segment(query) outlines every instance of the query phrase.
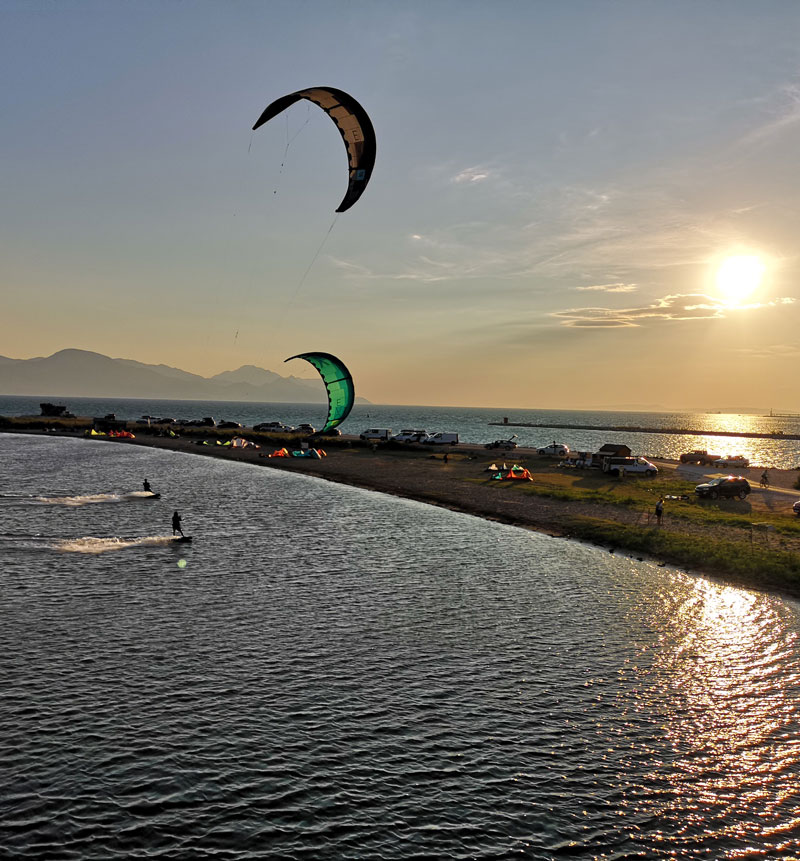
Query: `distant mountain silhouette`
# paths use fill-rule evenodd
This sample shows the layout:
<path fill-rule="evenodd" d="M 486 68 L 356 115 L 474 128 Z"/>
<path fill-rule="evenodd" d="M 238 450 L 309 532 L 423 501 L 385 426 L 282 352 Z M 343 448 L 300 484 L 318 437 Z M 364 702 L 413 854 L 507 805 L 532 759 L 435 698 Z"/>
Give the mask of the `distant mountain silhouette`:
<path fill-rule="evenodd" d="M 117 359 L 93 352 L 66 348 L 50 356 L 30 359 L 13 359 L 0 356 L 0 394 L 66 397 L 132 398 L 300 403 L 324 403 L 326 399 L 324 386 L 320 380 L 281 376 L 275 372 L 249 365 L 207 378 L 165 365 L 151 365 L 128 359 Z M 370 403 L 362 398 L 356 398 L 359 403 Z"/>

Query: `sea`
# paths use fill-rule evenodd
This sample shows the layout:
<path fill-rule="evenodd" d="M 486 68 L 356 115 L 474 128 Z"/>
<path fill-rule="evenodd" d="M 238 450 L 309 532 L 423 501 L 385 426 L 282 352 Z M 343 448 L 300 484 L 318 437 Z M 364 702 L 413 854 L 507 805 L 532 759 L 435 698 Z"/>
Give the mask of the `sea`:
<path fill-rule="evenodd" d="M 619 553 L 309 476 L 177 452 L 42 435 L 0 435 L 0 858 L 90 861 L 114 859 L 386 859 L 787 859 L 800 857 L 800 602 Z M 490 411 L 429 411 L 369 406 L 351 421 L 351 430 L 383 425 L 454 429 L 479 441 L 497 436 Z M 252 405 L 173 405 L 180 417 L 211 416 L 253 423 Z M 257 418 L 316 421 L 315 407 L 272 407 Z M 170 524 L 177 509 L 192 543 L 175 543 Z M 172 412 L 150 404 L 130 416 Z M 96 401 L 88 415 L 116 411 Z M 141 492 L 146 477 L 160 499 Z"/>
<path fill-rule="evenodd" d="M 744 455 L 753 466 L 788 469 L 800 468 L 800 439 L 758 438 L 746 434 L 777 434 L 800 436 L 800 416 L 767 416 L 727 413 L 676 413 L 474 408 L 356 404 L 341 427 L 342 433 L 357 435 L 367 428 L 388 428 L 396 433 L 405 428 L 425 430 L 458 432 L 462 442 L 482 444 L 516 435 L 516 441 L 523 447 L 540 447 L 556 441 L 578 451 L 593 452 L 606 443 L 625 443 L 635 455 L 677 459 L 681 453 L 698 448 L 724 455 Z M 295 426 L 306 422 L 319 429 L 325 422 L 327 409 L 323 404 L 306 404 L 108 399 L 24 397 L 0 396 L 0 416 L 40 415 L 39 402 L 48 401 L 66 405 L 75 416 L 101 417 L 112 412 L 119 419 L 138 421 L 144 416 L 195 419 L 211 416 L 217 421 L 236 421 L 247 427 L 263 422 L 280 421 Z M 639 427 L 665 429 L 660 433 L 629 431 L 564 429 L 564 424 L 606 428 Z M 674 434 L 668 430 L 697 430 L 696 434 Z M 538 425 L 534 427 L 518 427 L 514 424 Z"/>

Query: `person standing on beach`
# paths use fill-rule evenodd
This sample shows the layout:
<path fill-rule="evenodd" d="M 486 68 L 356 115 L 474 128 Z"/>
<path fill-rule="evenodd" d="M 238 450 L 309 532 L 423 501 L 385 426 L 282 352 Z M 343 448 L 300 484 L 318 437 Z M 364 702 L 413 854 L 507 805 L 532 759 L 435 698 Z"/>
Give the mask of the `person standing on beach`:
<path fill-rule="evenodd" d="M 172 525 L 173 535 L 179 533 L 183 538 L 184 536 L 181 525 L 182 518 L 177 510 L 175 510 L 172 516 Z"/>
<path fill-rule="evenodd" d="M 663 513 L 663 497 L 661 497 L 656 504 L 655 509 L 657 524 L 659 526 L 661 525 Z"/>

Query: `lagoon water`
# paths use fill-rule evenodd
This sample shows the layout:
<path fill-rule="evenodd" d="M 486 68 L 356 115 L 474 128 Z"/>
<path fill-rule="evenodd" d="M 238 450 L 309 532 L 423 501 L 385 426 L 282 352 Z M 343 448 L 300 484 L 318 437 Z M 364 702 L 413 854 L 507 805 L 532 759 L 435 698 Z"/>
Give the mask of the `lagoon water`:
<path fill-rule="evenodd" d="M 567 541 L 404 500 L 251 465 L 82 440 L 0 434 L 0 738 L 0 856 L 33 859 L 475 859 L 792 858 L 800 852 L 797 788 L 800 774 L 800 604 Z M 170 514 L 178 508 L 195 542 L 177 546 L 170 540 Z M 149 501 L 136 494 L 146 476 L 163 498 Z"/>

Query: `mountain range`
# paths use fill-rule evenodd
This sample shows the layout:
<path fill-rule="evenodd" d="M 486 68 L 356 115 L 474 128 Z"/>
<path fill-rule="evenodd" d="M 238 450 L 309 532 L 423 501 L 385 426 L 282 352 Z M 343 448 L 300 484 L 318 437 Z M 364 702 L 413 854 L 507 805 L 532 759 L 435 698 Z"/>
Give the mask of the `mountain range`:
<path fill-rule="evenodd" d="M 162 364 L 154 365 L 127 359 L 113 358 L 95 352 L 66 348 L 50 356 L 28 359 L 14 359 L 0 356 L 0 393 L 7 395 L 24 395 L 68 397 L 128 398 L 296 403 L 326 403 L 325 389 L 321 380 L 282 376 L 270 370 L 248 365 L 207 378 Z M 370 403 L 362 398 L 356 398 L 357 403 Z"/>

